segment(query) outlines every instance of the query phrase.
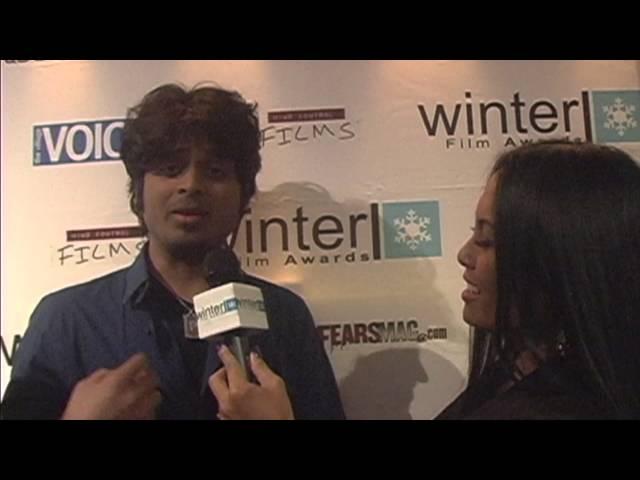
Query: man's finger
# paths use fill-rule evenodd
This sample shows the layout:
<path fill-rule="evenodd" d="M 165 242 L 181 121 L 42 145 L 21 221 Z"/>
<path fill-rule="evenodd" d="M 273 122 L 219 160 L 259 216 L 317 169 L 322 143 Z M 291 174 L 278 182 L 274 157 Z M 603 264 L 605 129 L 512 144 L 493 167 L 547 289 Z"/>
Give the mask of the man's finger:
<path fill-rule="evenodd" d="M 139 370 L 135 375 L 133 379 L 136 383 L 148 385 L 155 389 L 159 388 L 160 384 L 160 380 L 158 374 L 150 367 L 148 368 Z"/>
<path fill-rule="evenodd" d="M 145 353 L 137 353 L 131 357 L 113 371 L 117 380 L 127 380 L 135 377 L 139 372 L 150 368 L 150 363 Z"/>
<path fill-rule="evenodd" d="M 103 368 L 100 368 L 84 379 L 85 380 L 99 381 L 106 377 L 111 371 L 107 369 Z"/>

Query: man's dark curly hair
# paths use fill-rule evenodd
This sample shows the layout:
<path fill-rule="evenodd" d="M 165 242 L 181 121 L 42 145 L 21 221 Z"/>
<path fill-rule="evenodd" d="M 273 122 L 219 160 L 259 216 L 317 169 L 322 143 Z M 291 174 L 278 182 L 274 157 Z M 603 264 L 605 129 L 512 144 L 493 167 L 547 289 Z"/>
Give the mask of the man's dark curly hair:
<path fill-rule="evenodd" d="M 145 234 L 146 230 L 143 220 L 143 186 L 145 173 L 156 170 L 165 163 L 171 161 L 178 147 L 188 143 L 202 142 L 212 147 L 218 157 L 233 161 L 241 187 L 244 208 L 256 192 L 255 178 L 261 167 L 259 121 L 256 112 L 257 104 L 247 102 L 238 92 L 225 90 L 215 86 L 199 84 L 189 90 L 178 84 L 167 84 L 158 87 L 146 94 L 140 103 L 128 110 L 124 128 L 121 156 L 130 179 L 129 183 L 130 207 L 139 219 Z"/>

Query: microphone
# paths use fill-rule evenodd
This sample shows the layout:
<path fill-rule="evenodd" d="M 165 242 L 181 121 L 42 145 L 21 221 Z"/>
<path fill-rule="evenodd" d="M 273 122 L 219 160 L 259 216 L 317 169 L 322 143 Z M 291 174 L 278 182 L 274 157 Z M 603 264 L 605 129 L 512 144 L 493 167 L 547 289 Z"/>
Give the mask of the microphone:
<path fill-rule="evenodd" d="M 214 340 L 222 338 L 239 362 L 248 381 L 255 381 L 249 365 L 249 357 L 250 353 L 249 336 L 268 329 L 268 325 L 263 295 L 259 288 L 244 283 L 244 274 L 241 269 L 239 261 L 231 249 L 226 244 L 219 248 L 215 249 L 208 253 L 204 263 L 207 281 L 211 288 L 193 297 L 194 314 L 185 319 L 185 334 L 186 338 Z"/>

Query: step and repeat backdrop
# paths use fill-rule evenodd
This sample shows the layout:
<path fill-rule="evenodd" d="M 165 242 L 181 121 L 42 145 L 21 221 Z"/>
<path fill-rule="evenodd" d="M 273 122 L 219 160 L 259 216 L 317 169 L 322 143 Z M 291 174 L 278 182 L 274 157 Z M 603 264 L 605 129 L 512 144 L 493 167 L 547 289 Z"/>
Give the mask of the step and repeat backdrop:
<path fill-rule="evenodd" d="M 156 85 L 178 82 L 188 87 L 209 80 L 259 103 L 263 166 L 251 210 L 243 219 L 233 247 L 247 272 L 270 280 L 301 294 L 309 305 L 337 377 L 348 418 L 427 419 L 435 417 L 466 385 L 470 331 L 461 318 L 463 282 L 455 254 L 470 234 L 475 205 L 493 160 L 499 152 L 541 138 L 566 138 L 614 144 L 640 158 L 640 61 L 118 61 L 6 60 L 2 62 L 2 371 L 2 394 L 8 382 L 12 361 L 35 305 L 47 293 L 128 266 L 144 243 L 128 205 L 127 178 L 119 153 L 125 111 Z"/>

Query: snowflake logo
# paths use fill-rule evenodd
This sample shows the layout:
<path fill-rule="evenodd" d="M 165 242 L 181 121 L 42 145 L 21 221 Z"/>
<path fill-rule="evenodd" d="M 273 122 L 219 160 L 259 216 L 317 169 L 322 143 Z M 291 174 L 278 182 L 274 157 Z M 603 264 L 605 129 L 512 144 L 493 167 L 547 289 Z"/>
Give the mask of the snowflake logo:
<path fill-rule="evenodd" d="M 616 98 L 614 104 L 603 107 L 603 111 L 606 115 L 607 119 L 604 124 L 605 128 L 617 130 L 619 136 L 621 137 L 625 135 L 626 130 L 636 127 L 638 124 L 634 117 L 633 113 L 636 109 L 634 105 L 625 105 L 620 98 Z"/>
<path fill-rule="evenodd" d="M 402 218 L 395 218 L 394 223 L 397 233 L 397 235 L 394 242 L 406 244 L 413 252 L 417 249 L 421 242 L 429 242 L 432 240 L 431 235 L 428 231 L 428 226 L 430 225 L 431 219 L 427 217 L 418 217 L 413 209 L 408 211 L 406 216 Z"/>

